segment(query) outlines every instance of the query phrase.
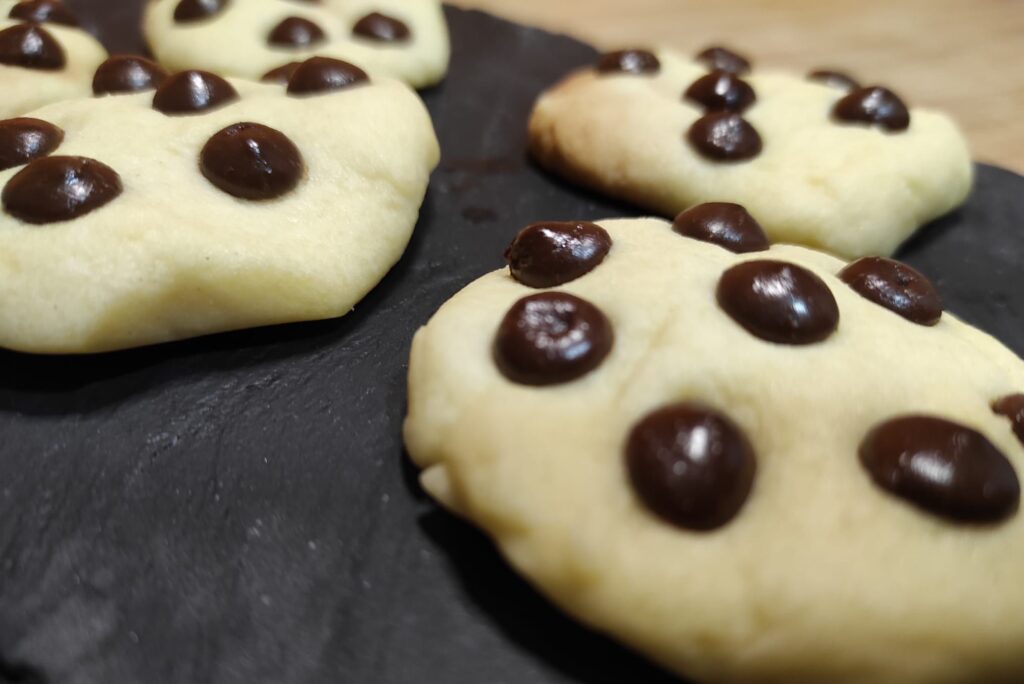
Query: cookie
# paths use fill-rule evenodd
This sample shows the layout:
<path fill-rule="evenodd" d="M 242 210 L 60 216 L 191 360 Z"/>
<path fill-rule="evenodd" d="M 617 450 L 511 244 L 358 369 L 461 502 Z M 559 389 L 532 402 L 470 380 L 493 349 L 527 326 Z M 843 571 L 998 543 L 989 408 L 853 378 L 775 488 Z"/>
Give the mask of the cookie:
<path fill-rule="evenodd" d="M 701 207 L 671 224 L 655 219 L 536 224 L 520 233 L 507 252 L 510 268 L 485 275 L 448 301 L 416 336 L 411 352 L 406 443 L 428 493 L 485 530 L 514 567 L 557 605 L 586 624 L 621 640 L 674 672 L 708 684 L 1007 684 L 1024 679 L 1024 592 L 1018 577 L 1024 560 L 1024 519 L 1018 510 L 1024 458 L 1024 363 L 998 342 L 947 313 L 930 281 L 909 267 L 879 256 L 849 263 L 805 247 L 766 245 L 757 222 L 735 205 Z"/>
<path fill-rule="evenodd" d="M 740 202 L 759 218 L 772 241 L 806 245 L 849 258 L 870 255 L 889 255 L 921 225 L 958 207 L 970 192 L 972 167 L 966 143 L 952 121 L 940 112 L 909 108 L 892 90 L 869 84 L 863 87 L 846 74 L 820 69 L 805 78 L 754 69 L 747 59 L 723 48 L 710 48 L 693 60 L 670 51 L 627 50 L 604 55 L 594 67 L 574 74 L 541 96 L 529 121 L 531 153 L 548 169 L 580 184 L 671 217 L 690 206 L 711 200 Z"/>
<path fill-rule="evenodd" d="M 358 64 L 372 75 L 378 73 L 396 77 L 418 88 L 438 83 L 446 73 L 449 56 L 448 32 L 438 0 L 318 0 L 314 2 L 290 0 L 150 0 L 144 12 L 143 31 L 158 61 L 172 69 L 202 69 L 253 79 L 284 80 L 295 64 L 313 55 L 338 58 Z"/>
<path fill-rule="evenodd" d="M 56 101 L 88 95 L 94 71 L 107 56 L 105 49 L 89 34 L 79 28 L 74 14 L 59 0 L 0 0 L 0 88 L 4 94 L 0 101 L 0 118 L 15 116 Z"/>
<path fill-rule="evenodd" d="M 412 232 L 439 149 L 428 114 L 418 96 L 401 81 L 369 77 L 357 67 L 334 59 L 312 58 L 297 69 L 286 86 L 225 79 L 207 72 L 181 72 L 164 79 L 157 90 L 64 101 L 0 123 L 0 332 L 0 346 L 29 352 L 74 353 L 105 351 L 254 326 L 335 317 L 345 314 L 379 281 L 402 254 Z M 116 63 L 99 83 L 118 84 Z"/>

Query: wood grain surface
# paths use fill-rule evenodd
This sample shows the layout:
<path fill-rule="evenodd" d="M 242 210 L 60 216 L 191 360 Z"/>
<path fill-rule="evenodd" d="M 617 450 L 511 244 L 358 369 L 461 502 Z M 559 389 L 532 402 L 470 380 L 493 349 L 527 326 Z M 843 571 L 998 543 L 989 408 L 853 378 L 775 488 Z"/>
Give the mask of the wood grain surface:
<path fill-rule="evenodd" d="M 672 46 L 691 53 L 711 43 L 724 43 L 763 64 L 803 71 L 820 66 L 843 67 L 866 82 L 889 85 L 912 104 L 940 108 L 952 113 L 967 134 L 976 159 L 1024 172 L 1024 38 L 1024 0 L 450 0 L 455 5 L 483 9 L 512 19 L 571 34 L 603 48 L 654 44 Z"/>

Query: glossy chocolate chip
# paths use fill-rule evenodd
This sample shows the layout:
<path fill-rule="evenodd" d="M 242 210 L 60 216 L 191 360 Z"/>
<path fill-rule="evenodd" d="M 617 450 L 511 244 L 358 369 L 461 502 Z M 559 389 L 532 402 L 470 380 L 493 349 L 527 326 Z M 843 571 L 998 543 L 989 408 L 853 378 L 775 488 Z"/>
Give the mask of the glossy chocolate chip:
<path fill-rule="evenodd" d="M 112 169 L 99 161 L 83 157 L 61 156 L 50 156 L 35 160 L 12 177 L 2 191 L 2 201 L 5 211 L 26 223 L 43 224 L 70 220 L 79 217 L 103 206 L 122 193 L 121 177 Z"/>
<path fill-rule="evenodd" d="M 203 20 L 213 16 L 224 10 L 228 4 L 230 0 L 180 0 L 175 8 L 173 16 L 176 23 L 186 23 Z"/>
<path fill-rule="evenodd" d="M 0 64 L 39 70 L 59 70 L 65 66 L 66 60 L 64 50 L 52 34 L 40 26 L 33 24 L 19 24 L 0 30 Z"/>
<path fill-rule="evenodd" d="M 679 403 L 654 411 L 637 424 L 630 433 L 626 447 L 626 463 L 631 483 L 642 502 L 664 520 L 687 530 L 708 531 L 722 527 L 734 519 L 747 500 L 756 475 L 756 458 L 751 445 L 741 430 L 725 416 L 699 405 L 688 403 Z"/>
<path fill-rule="evenodd" d="M 673 224 L 673 230 L 687 237 L 715 244 L 735 253 L 746 253 L 768 250 L 769 242 L 763 229 L 744 207 L 738 204 L 721 202 L 711 202 L 694 206 L 678 215 Z"/>
<path fill-rule="evenodd" d="M 843 72 L 826 69 L 820 69 L 812 71 L 808 75 L 809 79 L 834 88 L 850 91 L 860 87 L 859 82 L 851 76 Z"/>
<path fill-rule="evenodd" d="M 596 306 L 573 295 L 559 292 L 547 292 L 526 297 L 514 304 L 501 323 L 495 339 L 493 353 L 498 369 L 512 382 L 525 385 L 542 386 L 565 383 L 578 379 L 598 367 L 613 347 L 614 334 L 610 322 Z"/>
<path fill-rule="evenodd" d="M 804 345 L 819 342 L 829 337 L 837 328 L 840 315 L 837 303 L 825 282 L 811 271 L 791 263 L 767 260 L 756 260 L 742 263 L 731 268 L 722 275 L 717 288 L 717 300 L 722 309 L 740 325 L 756 337 L 770 342 L 794 345 Z"/>
<path fill-rule="evenodd" d="M 289 62 L 273 69 L 267 72 L 261 77 L 261 81 L 271 83 L 287 84 L 295 72 L 301 64 L 301 62 Z"/>
<path fill-rule="evenodd" d="M 714 71 L 701 77 L 692 83 L 684 93 L 686 99 L 703 107 L 708 111 L 727 111 L 741 113 L 753 104 L 756 100 L 756 95 L 752 87 L 745 81 L 736 75 L 723 71 Z"/>
<path fill-rule="evenodd" d="M 971 429 L 944 419 L 925 416 L 905 416 L 888 421 L 873 429 L 862 442 L 859 452 L 861 462 L 876 484 L 887 491 L 930 513 L 958 522 L 995 522 L 1005 519 L 1017 510 L 1020 496 L 1020 485 L 1013 467 L 1006 457 L 983 435 Z"/>
<path fill-rule="evenodd" d="M 231 84 L 219 76 L 208 72 L 194 70 L 177 73 L 165 79 L 154 95 L 153 104 L 154 109 L 170 115 L 200 113 L 229 103 L 238 99 L 238 94 Z"/>
<path fill-rule="evenodd" d="M 604 260 L 612 245 L 611 238 L 603 228 L 591 222 L 549 222 L 533 224 L 520 231 L 505 253 L 513 278 L 527 286 L 537 288 L 555 287 L 574 280 L 590 272 Z"/>
<path fill-rule="evenodd" d="M 832 111 L 833 117 L 839 121 L 876 125 L 888 131 L 902 131 L 910 126 L 910 114 L 905 104 L 895 93 L 883 87 L 872 86 L 857 89 L 845 96 L 836 103 Z"/>
<path fill-rule="evenodd" d="M 917 324 L 931 326 L 938 323 L 943 312 L 943 305 L 937 290 L 926 277 L 908 265 L 883 257 L 864 257 L 850 264 L 840 272 L 839 277 L 861 296 Z"/>
<path fill-rule="evenodd" d="M 31 118 L 14 118 L 0 121 L 0 171 L 22 165 L 53 153 L 63 141 L 64 133 L 60 128 L 42 120 Z"/>
<path fill-rule="evenodd" d="M 404 42 L 410 40 L 411 32 L 408 26 L 400 20 L 377 12 L 373 12 L 359 19 L 353 27 L 353 34 L 357 36 L 378 42 Z"/>
<path fill-rule="evenodd" d="M 1004 397 L 993 403 L 992 408 L 995 413 L 1007 417 L 1010 421 L 1014 432 L 1018 439 L 1024 444 L 1024 394 L 1016 393 Z"/>
<path fill-rule="evenodd" d="M 656 55 L 649 51 L 641 49 L 629 49 L 607 53 L 602 56 L 597 65 L 597 72 L 604 73 L 652 74 L 660 72 L 660 62 Z"/>
<path fill-rule="evenodd" d="M 98 67 L 93 80 L 93 93 L 99 95 L 137 92 L 156 89 L 167 79 L 168 73 L 158 64 L 148 59 L 138 56 L 114 56 L 109 58 Z"/>
<path fill-rule="evenodd" d="M 704 157 L 716 161 L 743 161 L 757 156 L 762 150 L 761 137 L 755 128 L 738 114 L 729 112 L 714 112 L 705 115 L 693 124 L 687 134 L 688 139 L 693 147 Z"/>
<path fill-rule="evenodd" d="M 739 75 L 745 74 L 750 71 L 751 65 L 747 59 L 729 49 L 719 46 L 714 46 L 705 49 L 697 55 L 697 61 L 702 63 L 710 69 L 724 71 Z"/>
<path fill-rule="evenodd" d="M 301 48 L 313 46 L 325 40 L 327 35 L 317 24 L 307 19 L 299 17 L 288 17 L 275 26 L 268 36 L 268 43 L 275 46 L 294 47 Z"/>
<path fill-rule="evenodd" d="M 70 26 L 79 26 L 76 15 L 60 0 L 25 0 L 15 5 L 9 13 L 9 18 L 34 23 L 55 23 Z"/>
<path fill-rule="evenodd" d="M 360 68 L 347 62 L 337 59 L 321 57 L 314 57 L 305 61 L 293 72 L 288 84 L 287 92 L 292 95 L 306 95 L 327 92 L 349 87 L 369 80 L 367 74 Z"/>
<path fill-rule="evenodd" d="M 260 124 L 244 122 L 231 125 L 214 134 L 203 147 L 200 157 L 200 167 L 203 174 L 211 183 L 223 191 L 236 197 L 249 200 L 265 200 L 280 197 L 295 188 L 302 176 L 304 169 L 303 158 L 298 149 L 288 137 L 279 131 Z"/>

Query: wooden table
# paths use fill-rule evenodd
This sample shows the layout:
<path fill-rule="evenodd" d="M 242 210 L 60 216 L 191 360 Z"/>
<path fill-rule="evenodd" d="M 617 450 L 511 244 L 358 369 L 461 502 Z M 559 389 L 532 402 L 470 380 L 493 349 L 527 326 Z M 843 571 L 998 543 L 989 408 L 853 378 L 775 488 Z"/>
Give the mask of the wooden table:
<path fill-rule="evenodd" d="M 803 71 L 816 66 L 842 67 L 867 82 L 889 85 L 912 104 L 937 107 L 950 112 L 965 130 L 977 159 L 1024 171 L 1024 0 L 450 0 L 456 5 L 483 9 L 525 23 L 571 34 L 604 48 L 665 44 L 692 53 L 712 43 L 725 43 L 761 63 Z"/>

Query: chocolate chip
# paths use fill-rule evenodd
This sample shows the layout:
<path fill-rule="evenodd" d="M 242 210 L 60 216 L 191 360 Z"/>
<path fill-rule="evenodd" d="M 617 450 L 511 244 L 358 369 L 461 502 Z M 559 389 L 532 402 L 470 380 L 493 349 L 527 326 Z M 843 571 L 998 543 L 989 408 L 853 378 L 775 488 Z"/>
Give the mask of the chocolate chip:
<path fill-rule="evenodd" d="M 808 79 L 819 82 L 830 87 L 849 91 L 860 87 L 859 82 L 851 76 L 843 72 L 826 69 L 820 69 L 812 71 L 808 75 Z"/>
<path fill-rule="evenodd" d="M 550 222 L 533 224 L 520 231 L 505 253 L 512 276 L 519 282 L 527 286 L 537 288 L 555 287 L 572 281 L 590 272 L 604 260 L 612 245 L 611 238 L 603 228 L 591 222 Z"/>
<path fill-rule="evenodd" d="M 819 342 L 829 337 L 837 328 L 840 314 L 837 303 L 825 282 L 812 272 L 794 264 L 768 260 L 756 260 L 742 263 L 731 268 L 722 275 L 717 288 L 717 301 L 723 310 L 750 333 L 766 341 L 794 345 L 804 345 Z"/>
<path fill-rule="evenodd" d="M 687 237 L 715 244 L 735 253 L 744 253 L 768 250 L 769 246 L 767 237 L 759 223 L 751 216 L 743 206 L 733 203 L 711 202 L 694 206 L 678 215 L 673 224 L 673 230 Z"/>
<path fill-rule="evenodd" d="M 9 14 L 9 18 L 34 23 L 54 23 L 77 27 L 79 23 L 74 13 L 60 0 L 24 0 L 13 7 Z"/>
<path fill-rule="evenodd" d="M 895 93 L 883 87 L 872 86 L 857 89 L 845 96 L 836 103 L 832 111 L 833 117 L 839 121 L 846 122 L 873 124 L 889 131 L 902 131 L 910 126 L 910 114 L 905 104 Z"/>
<path fill-rule="evenodd" d="M 656 410 L 637 424 L 630 433 L 626 447 L 626 464 L 632 486 L 645 505 L 664 520 L 687 530 L 708 531 L 722 527 L 734 519 L 747 500 L 756 474 L 756 459 L 751 445 L 741 430 L 730 420 L 717 412 L 696 404 L 679 403 Z"/>
<path fill-rule="evenodd" d="M 696 59 L 711 69 L 724 71 L 739 75 L 749 72 L 751 67 L 750 62 L 742 56 L 726 48 L 717 46 L 707 48 L 698 54 Z"/>
<path fill-rule="evenodd" d="M 158 64 L 148 59 L 138 56 L 114 56 L 109 58 L 98 67 L 93 80 L 93 92 L 97 95 L 125 93 L 131 93 L 156 89 L 167 79 L 168 73 Z"/>
<path fill-rule="evenodd" d="M 176 7 L 173 16 L 176 23 L 185 23 L 203 20 L 207 18 L 215 15 L 223 11 L 228 4 L 230 0 L 181 0 Z"/>
<path fill-rule="evenodd" d="M 725 71 L 714 71 L 701 77 L 691 84 L 684 94 L 685 98 L 702 106 L 708 111 L 727 111 L 741 113 L 756 101 L 756 96 L 754 90 L 747 82 L 735 75 Z"/>
<path fill-rule="evenodd" d="M 223 191 L 236 197 L 251 200 L 265 200 L 279 197 L 294 189 L 303 174 L 304 164 L 302 156 L 298 149 L 288 137 L 279 131 L 257 123 L 242 122 L 234 124 L 219 131 L 210 138 L 201 151 L 200 160 L 201 173 L 214 185 Z"/>
<path fill-rule="evenodd" d="M 301 62 L 289 62 L 273 69 L 267 72 L 261 77 L 261 81 L 271 83 L 287 84 L 296 70 L 301 64 Z"/>
<path fill-rule="evenodd" d="M 543 386 L 570 382 L 585 375 L 600 365 L 613 347 L 614 334 L 610 323 L 603 313 L 591 303 L 567 293 L 548 292 L 525 297 L 514 304 L 502 321 L 495 339 L 493 353 L 498 369 L 512 382 L 534 386 Z"/>
<path fill-rule="evenodd" d="M 299 17 L 287 17 L 273 28 L 268 37 L 268 43 L 275 46 L 296 47 L 307 47 L 315 45 L 326 39 L 326 34 L 317 24 L 307 19 Z"/>
<path fill-rule="evenodd" d="M 170 115 L 179 114 L 194 114 L 225 105 L 238 99 L 238 93 L 229 82 L 217 75 L 205 71 L 192 70 L 177 73 L 165 79 L 154 95 L 153 104 L 154 109 Z"/>
<path fill-rule="evenodd" d="M 936 289 L 926 277 L 908 265 L 883 257 L 864 257 L 850 264 L 840 272 L 839 277 L 861 296 L 901 316 L 909 321 L 922 325 L 932 326 L 938 323 L 943 312 L 942 301 Z"/>
<path fill-rule="evenodd" d="M 656 55 L 649 51 L 641 49 L 630 49 L 611 52 L 603 55 L 597 65 L 597 71 L 601 73 L 614 73 L 618 72 L 632 74 L 654 74 L 660 72 L 660 62 Z"/>
<path fill-rule="evenodd" d="M 1024 394 L 1017 393 L 1006 396 L 993 403 L 992 408 L 995 413 L 1006 417 L 1010 419 L 1014 432 L 1019 440 L 1024 444 Z"/>
<path fill-rule="evenodd" d="M 717 161 L 743 161 L 757 156 L 762 151 L 762 141 L 756 129 L 738 114 L 727 112 L 714 112 L 705 115 L 694 123 L 689 130 L 687 136 L 690 142 L 702 156 Z"/>
<path fill-rule="evenodd" d="M 374 11 L 357 21 L 353 28 L 354 35 L 378 42 L 407 42 L 411 36 L 410 28 L 400 20 Z"/>
<path fill-rule="evenodd" d="M 2 192 L 2 201 L 5 211 L 26 223 L 43 224 L 70 220 L 84 215 L 103 206 L 121 194 L 122 188 L 120 177 L 113 169 L 98 161 L 83 157 L 61 156 L 50 156 L 32 161 L 8 181 Z"/>
<path fill-rule="evenodd" d="M 347 62 L 337 59 L 321 57 L 312 57 L 301 64 L 293 73 L 289 81 L 287 91 L 289 95 L 302 95 L 322 93 L 349 87 L 369 80 L 367 74 L 360 68 Z"/>
<path fill-rule="evenodd" d="M 58 70 L 64 68 L 66 61 L 64 50 L 56 39 L 46 29 L 34 24 L 18 24 L 0 31 L 0 64 L 39 70 Z"/>
<path fill-rule="evenodd" d="M 1005 456 L 983 435 L 971 429 L 944 419 L 925 416 L 906 416 L 887 421 L 873 429 L 862 442 L 859 452 L 861 462 L 877 485 L 927 512 L 958 522 L 996 522 L 1007 518 L 1017 510 L 1020 496 L 1020 486 L 1014 468 Z"/>
<path fill-rule="evenodd" d="M 64 133 L 60 128 L 42 120 L 31 118 L 12 118 L 0 122 L 0 171 L 22 165 L 50 154 L 56 150 L 64 139 Z"/>

